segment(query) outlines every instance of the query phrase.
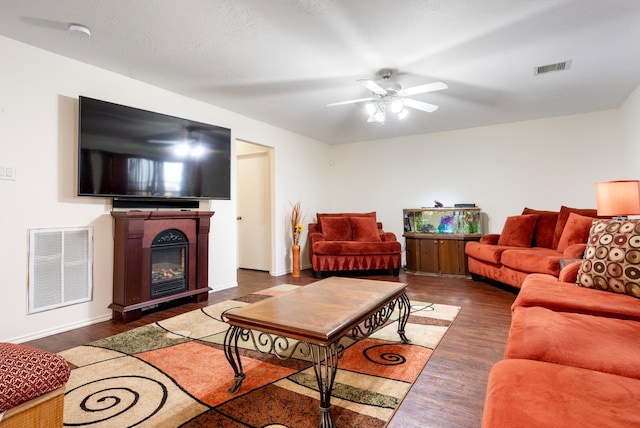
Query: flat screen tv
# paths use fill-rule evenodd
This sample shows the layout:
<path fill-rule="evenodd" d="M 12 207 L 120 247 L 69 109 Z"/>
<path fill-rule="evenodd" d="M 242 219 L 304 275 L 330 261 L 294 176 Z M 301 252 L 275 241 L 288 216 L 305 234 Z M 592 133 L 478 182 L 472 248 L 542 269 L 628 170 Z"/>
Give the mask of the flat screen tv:
<path fill-rule="evenodd" d="M 230 157 L 231 131 L 226 128 L 139 109 L 81 96 L 79 100 L 78 165 L 78 196 L 96 196 L 143 200 L 192 199 L 230 199 Z"/>

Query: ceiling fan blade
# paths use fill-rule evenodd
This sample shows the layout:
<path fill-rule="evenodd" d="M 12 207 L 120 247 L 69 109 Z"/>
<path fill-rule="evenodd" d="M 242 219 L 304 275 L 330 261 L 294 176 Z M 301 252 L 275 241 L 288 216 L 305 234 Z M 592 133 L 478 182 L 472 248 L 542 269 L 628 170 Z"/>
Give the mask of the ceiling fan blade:
<path fill-rule="evenodd" d="M 332 103 L 325 105 L 328 107 L 341 105 L 357 103 L 371 101 L 375 100 L 375 98 L 369 97 L 368 98 L 364 98 L 351 100 L 339 102 Z"/>
<path fill-rule="evenodd" d="M 371 80 L 363 79 L 357 80 L 364 86 L 376 94 L 381 95 L 386 95 L 387 91 L 375 82 Z"/>
<path fill-rule="evenodd" d="M 408 98 L 404 100 L 404 105 L 415 109 L 427 112 L 432 112 L 436 111 L 439 107 L 435 105 L 426 103 Z"/>
<path fill-rule="evenodd" d="M 410 96 L 423 93 L 446 89 L 449 87 L 445 83 L 441 82 L 432 83 L 416 86 L 404 89 L 398 91 L 398 94 L 402 96 Z"/>

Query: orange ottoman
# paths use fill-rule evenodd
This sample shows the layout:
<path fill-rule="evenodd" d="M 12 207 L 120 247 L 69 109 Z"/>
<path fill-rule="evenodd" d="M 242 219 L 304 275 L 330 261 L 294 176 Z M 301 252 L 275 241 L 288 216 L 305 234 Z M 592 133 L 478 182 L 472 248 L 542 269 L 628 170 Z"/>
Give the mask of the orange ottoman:
<path fill-rule="evenodd" d="M 556 311 L 581 313 L 605 317 L 625 319 L 640 321 L 640 299 L 628 295 L 577 286 L 573 283 L 562 282 L 550 275 L 542 274 L 531 274 L 525 280 L 511 308 L 539 306 Z"/>
<path fill-rule="evenodd" d="M 640 379 L 640 365 L 637 360 L 640 353 L 640 322 L 572 313 L 555 312 L 542 307 L 531 307 L 527 308 L 517 308 L 513 311 L 511 327 L 505 349 L 505 358 L 537 360 L 595 370 Z"/>
<path fill-rule="evenodd" d="M 623 428 L 640 426 L 640 411 L 637 404 L 640 399 L 640 380 L 584 369 L 531 360 L 512 359 L 499 361 L 490 371 L 482 423 L 482 428 L 585 427 L 610 427 Z"/>

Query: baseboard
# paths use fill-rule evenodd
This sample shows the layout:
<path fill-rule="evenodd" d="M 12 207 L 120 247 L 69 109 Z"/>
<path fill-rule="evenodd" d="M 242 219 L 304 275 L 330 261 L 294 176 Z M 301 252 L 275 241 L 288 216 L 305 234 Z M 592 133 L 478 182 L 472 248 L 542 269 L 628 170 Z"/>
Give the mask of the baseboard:
<path fill-rule="evenodd" d="M 220 291 L 236 287 L 238 286 L 238 283 L 236 282 L 233 283 L 221 285 L 214 287 L 209 287 L 211 288 L 209 292 L 209 294 L 219 291 Z"/>
<path fill-rule="evenodd" d="M 25 336 L 21 336 L 6 341 L 18 344 L 22 343 L 65 332 L 79 328 L 84 327 L 101 322 L 112 320 L 112 315 L 110 311 L 109 313 L 98 317 L 83 321 L 62 326 L 54 329 L 46 330 Z"/>
<path fill-rule="evenodd" d="M 67 325 L 50 330 L 46 330 L 35 333 L 29 335 L 16 337 L 11 339 L 5 340 L 6 342 L 19 344 L 43 338 L 49 336 L 65 332 L 79 328 L 84 327 L 101 322 L 112 320 L 112 314 L 110 311 L 109 313 L 98 317 Z M 217 286 L 209 291 L 209 293 L 224 290 L 238 286 L 237 282 L 226 284 Z"/>

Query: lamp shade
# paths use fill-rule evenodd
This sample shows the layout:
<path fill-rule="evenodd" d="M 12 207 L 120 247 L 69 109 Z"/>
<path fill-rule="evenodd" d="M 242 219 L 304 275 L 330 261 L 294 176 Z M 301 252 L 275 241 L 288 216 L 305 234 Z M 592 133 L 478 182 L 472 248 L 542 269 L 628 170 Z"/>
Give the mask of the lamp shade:
<path fill-rule="evenodd" d="M 599 216 L 621 216 L 636 215 L 640 214 L 640 180 L 616 180 L 618 181 L 596 182 L 596 198 L 597 212 Z"/>

